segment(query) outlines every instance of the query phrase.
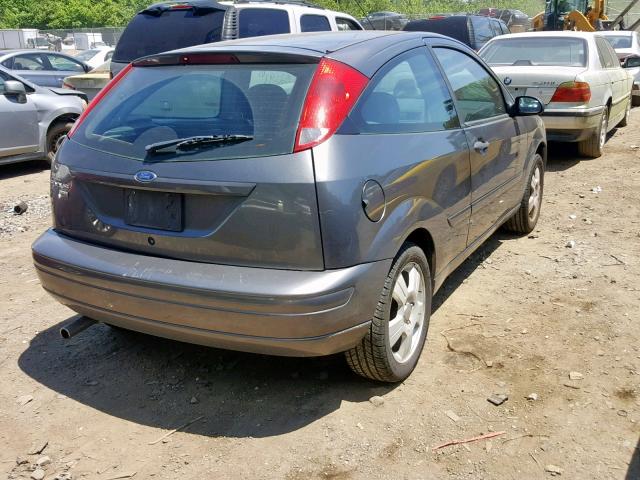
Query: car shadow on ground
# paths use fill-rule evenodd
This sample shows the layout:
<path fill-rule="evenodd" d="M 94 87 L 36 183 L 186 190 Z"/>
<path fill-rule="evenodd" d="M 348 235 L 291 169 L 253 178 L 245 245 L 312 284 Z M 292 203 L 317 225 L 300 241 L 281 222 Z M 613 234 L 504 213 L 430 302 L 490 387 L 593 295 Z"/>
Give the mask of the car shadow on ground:
<path fill-rule="evenodd" d="M 0 181 L 2 180 L 40 172 L 49 169 L 49 165 L 44 161 L 32 161 L 0 165 Z"/>
<path fill-rule="evenodd" d="M 628 470 L 625 477 L 625 480 L 636 480 L 640 479 L 640 437 L 638 443 L 635 449 L 630 462 Z"/>
<path fill-rule="evenodd" d="M 294 358 L 266 356 L 221 350 L 182 343 L 112 328 L 100 323 L 66 341 L 60 339 L 59 328 L 75 316 L 37 334 L 18 360 L 19 367 L 29 376 L 49 389 L 102 412 L 140 424 L 166 429 L 176 428 L 192 420 L 203 417 L 184 429 L 190 433 L 215 437 L 264 437 L 278 435 L 299 429 L 328 415 L 339 408 L 343 402 L 364 402 L 374 395 L 383 396 L 397 386 L 368 381 L 351 373 L 341 355 L 319 358 Z M 451 275 L 434 299 L 434 310 L 440 307 L 457 287 L 509 236 L 499 233 L 492 237 Z"/>
<path fill-rule="evenodd" d="M 577 165 L 583 160 L 590 160 L 581 158 L 578 152 L 577 145 L 576 143 L 565 143 L 549 142 L 548 155 L 546 169 L 549 172 L 559 172 L 567 170 Z"/>

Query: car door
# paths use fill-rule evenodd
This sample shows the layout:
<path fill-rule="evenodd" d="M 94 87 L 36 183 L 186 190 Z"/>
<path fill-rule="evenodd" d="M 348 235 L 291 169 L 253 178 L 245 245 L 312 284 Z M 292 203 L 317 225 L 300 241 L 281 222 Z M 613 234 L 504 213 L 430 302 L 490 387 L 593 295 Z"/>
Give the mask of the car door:
<path fill-rule="evenodd" d="M 514 188 L 521 173 L 524 155 L 521 150 L 524 146 L 516 120 L 507 114 L 507 107 L 502 89 L 491 73 L 478 61 L 469 54 L 458 49 L 447 47 L 435 47 L 434 50 L 452 90 L 458 113 L 470 148 L 472 196 L 471 209 L 471 223 L 469 233 L 469 244 L 473 243 L 498 222 L 504 220 L 505 215 L 516 203 Z"/>
<path fill-rule="evenodd" d="M 35 152 L 38 150 L 39 136 L 38 120 L 36 107 L 29 97 L 27 94 L 25 99 L 20 99 L 14 96 L 8 96 L 4 94 L 6 80 L 15 80 L 11 77 L 0 71 L 0 159 L 11 156 Z"/>
<path fill-rule="evenodd" d="M 51 86 L 61 87 L 65 78 L 72 75 L 76 75 L 86 73 L 84 65 L 79 61 L 60 55 L 53 53 L 48 53 L 43 55 L 45 55 L 49 65 L 52 76 L 55 80 L 55 84 Z"/>
<path fill-rule="evenodd" d="M 626 107 L 625 99 L 627 94 L 625 86 L 625 80 L 616 55 L 611 53 L 612 48 L 608 42 L 602 37 L 596 37 L 596 45 L 598 52 L 598 56 L 603 70 L 602 75 L 610 87 L 611 91 L 611 109 L 609 115 L 609 127 L 614 126 L 620 118 Z"/>

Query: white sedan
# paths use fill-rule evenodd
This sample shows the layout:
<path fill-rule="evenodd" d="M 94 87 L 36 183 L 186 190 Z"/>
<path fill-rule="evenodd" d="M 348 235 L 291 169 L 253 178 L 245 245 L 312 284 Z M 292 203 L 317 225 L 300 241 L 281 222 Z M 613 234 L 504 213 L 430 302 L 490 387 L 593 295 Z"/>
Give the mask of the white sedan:
<path fill-rule="evenodd" d="M 114 51 L 114 47 L 103 47 L 98 47 L 91 49 L 82 51 L 73 57 L 87 64 L 93 69 L 97 68 L 106 62 L 111 60 Z"/>
<path fill-rule="evenodd" d="M 488 42 L 478 53 L 492 68 L 515 97 L 525 95 L 537 97 L 546 107 L 542 116 L 549 140 L 568 142 L 577 142 L 580 153 L 585 156 L 595 158 L 601 156 L 608 132 L 617 126 L 627 126 L 631 106 L 632 76 L 621 67 L 615 52 L 609 43 L 597 33 L 566 31 L 562 32 L 535 32 L 499 36 Z"/>

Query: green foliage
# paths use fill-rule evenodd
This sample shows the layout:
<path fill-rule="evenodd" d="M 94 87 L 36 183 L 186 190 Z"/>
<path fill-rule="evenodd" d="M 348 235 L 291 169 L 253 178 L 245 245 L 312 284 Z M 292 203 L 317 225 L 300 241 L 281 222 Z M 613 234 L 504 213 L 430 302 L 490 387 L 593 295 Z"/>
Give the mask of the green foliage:
<path fill-rule="evenodd" d="M 49 29 L 80 28 L 110 26 L 114 27 L 126 25 L 136 12 L 153 2 L 153 0 L 0 0 L 0 28 L 30 28 Z M 532 16 L 543 9 L 543 0 L 369 0 L 315 0 L 320 4 L 328 8 L 349 13 L 358 18 L 375 11 L 394 11 L 416 16 L 431 13 L 458 12 L 474 12 L 481 8 L 489 7 L 504 8 L 515 8 L 523 11 Z"/>

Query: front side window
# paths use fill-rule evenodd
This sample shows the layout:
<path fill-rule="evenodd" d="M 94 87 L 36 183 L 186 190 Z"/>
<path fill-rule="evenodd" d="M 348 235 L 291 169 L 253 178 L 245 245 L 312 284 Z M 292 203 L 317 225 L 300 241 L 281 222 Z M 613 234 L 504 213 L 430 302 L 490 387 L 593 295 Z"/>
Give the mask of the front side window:
<path fill-rule="evenodd" d="M 352 20 L 345 18 L 340 17 L 336 17 L 335 20 L 337 25 L 337 29 L 340 31 L 359 30 L 361 30 L 360 26 L 355 22 Z"/>
<path fill-rule="evenodd" d="M 75 61 L 62 56 L 48 54 L 47 57 L 52 68 L 57 71 L 63 71 L 84 72 L 84 67 L 79 63 Z"/>
<path fill-rule="evenodd" d="M 309 14 L 301 16 L 300 21 L 301 32 L 312 32 L 327 31 L 331 31 L 331 29 L 328 18 L 322 15 L 312 15 Z"/>
<path fill-rule="evenodd" d="M 434 61 L 423 47 L 406 53 L 387 64 L 376 76 L 359 101 L 350 118 L 360 133 L 409 133 L 439 131 L 458 127 L 459 125 L 452 99 L 444 81 Z"/>
<path fill-rule="evenodd" d="M 74 134 L 72 140 L 94 149 L 139 160 L 147 158 L 146 146 L 154 143 L 197 136 L 234 135 L 249 136 L 248 140 L 235 143 L 221 143 L 204 148 L 154 155 L 154 161 L 196 161 L 278 155 L 292 152 L 300 113 L 316 64 L 234 64 L 221 65 L 146 67 L 134 67 L 95 108 Z"/>
<path fill-rule="evenodd" d="M 262 8 L 246 8 L 240 10 L 239 17 L 239 36 L 241 38 L 290 33 L 289 15 L 286 10 Z"/>
<path fill-rule="evenodd" d="M 459 111 L 461 122 L 465 123 L 494 117 L 507 113 L 503 95 L 500 86 L 484 67 L 467 55 L 456 50 L 444 48 L 435 48 L 434 50 L 452 87 Z"/>

